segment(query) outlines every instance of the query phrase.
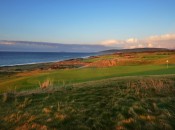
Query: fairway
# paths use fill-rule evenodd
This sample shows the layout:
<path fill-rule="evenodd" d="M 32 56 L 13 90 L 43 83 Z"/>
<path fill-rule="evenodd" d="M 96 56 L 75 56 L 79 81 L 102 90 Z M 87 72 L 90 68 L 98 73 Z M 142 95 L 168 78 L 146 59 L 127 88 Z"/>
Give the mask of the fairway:
<path fill-rule="evenodd" d="M 29 74 L 25 74 L 25 72 L 19 75 L 15 75 L 7 79 L 3 79 L 3 83 L 1 78 L 0 86 L 0 90 L 1 94 L 3 92 L 15 90 L 17 91 L 38 88 L 39 86 L 39 82 L 43 82 L 48 79 L 52 81 L 54 86 L 58 87 L 64 85 L 75 83 L 90 81 L 115 77 L 132 76 L 137 76 L 156 75 L 160 75 L 175 74 L 175 65 L 170 65 L 168 69 L 165 65 L 135 65 L 131 66 L 118 66 L 103 68 L 84 68 L 70 69 L 58 70 L 54 70 L 43 72 L 37 72 Z"/>

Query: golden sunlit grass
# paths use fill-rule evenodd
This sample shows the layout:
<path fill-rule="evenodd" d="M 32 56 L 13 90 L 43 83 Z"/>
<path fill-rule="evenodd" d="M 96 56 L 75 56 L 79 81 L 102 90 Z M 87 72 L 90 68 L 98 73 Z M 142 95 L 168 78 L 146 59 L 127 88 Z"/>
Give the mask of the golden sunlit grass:
<path fill-rule="evenodd" d="M 39 87 L 42 89 L 49 88 L 47 87 L 52 87 L 53 85 L 52 81 L 49 79 L 44 80 L 46 81 L 40 82 L 39 80 Z"/>

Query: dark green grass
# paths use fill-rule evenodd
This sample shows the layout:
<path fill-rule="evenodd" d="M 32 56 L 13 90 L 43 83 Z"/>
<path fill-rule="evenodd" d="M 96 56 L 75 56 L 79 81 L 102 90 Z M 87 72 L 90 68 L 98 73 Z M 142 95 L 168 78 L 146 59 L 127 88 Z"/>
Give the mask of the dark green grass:
<path fill-rule="evenodd" d="M 94 129 L 135 129 L 139 130 L 158 129 L 175 129 L 175 81 L 175 76 L 159 77 L 153 76 L 155 77 L 139 77 L 122 79 L 118 78 L 109 79 L 98 81 L 93 81 L 79 84 L 66 86 L 58 88 L 51 88 L 46 90 L 30 91 L 29 92 L 13 93 L 4 94 L 0 96 L 0 129 L 16 129 L 14 128 L 22 129 L 26 128 L 41 129 L 43 128 L 65 130 Z"/>

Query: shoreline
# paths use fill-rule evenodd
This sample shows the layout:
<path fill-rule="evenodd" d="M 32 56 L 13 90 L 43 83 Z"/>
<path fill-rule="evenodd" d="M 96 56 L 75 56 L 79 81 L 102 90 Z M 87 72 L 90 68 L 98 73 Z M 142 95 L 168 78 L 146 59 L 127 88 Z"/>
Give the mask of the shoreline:
<path fill-rule="evenodd" d="M 86 56 L 74 58 L 59 60 L 54 61 L 42 62 L 38 62 L 28 63 L 20 64 L 6 65 L 0 65 L 0 68 L 13 67 L 26 66 L 33 65 L 46 64 L 59 63 L 57 62 L 67 61 L 79 59 L 87 59 L 93 56 L 99 56 L 97 55 L 89 55 L 91 56 Z"/>

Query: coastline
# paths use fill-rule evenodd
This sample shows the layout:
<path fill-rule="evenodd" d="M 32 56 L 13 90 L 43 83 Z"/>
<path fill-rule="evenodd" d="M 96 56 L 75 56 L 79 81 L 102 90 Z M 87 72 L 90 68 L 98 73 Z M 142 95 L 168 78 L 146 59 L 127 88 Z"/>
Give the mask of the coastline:
<path fill-rule="evenodd" d="M 42 62 L 37 62 L 25 63 L 19 64 L 5 65 L 0 65 L 0 68 L 10 67 L 14 67 L 27 66 L 33 65 L 48 64 L 52 64 L 64 61 L 67 61 L 81 59 L 87 59 L 93 56 L 97 56 L 100 54 L 96 54 L 94 53 L 93 55 L 78 57 L 65 59 L 59 60 L 50 61 Z"/>
<path fill-rule="evenodd" d="M 23 66 L 32 65 L 41 64 L 45 64 L 54 63 L 62 61 L 63 60 L 58 60 L 60 61 L 56 61 L 44 62 L 38 62 L 28 63 L 20 64 L 6 65 L 1 65 L 0 68 L 3 67 L 10 67 Z"/>

